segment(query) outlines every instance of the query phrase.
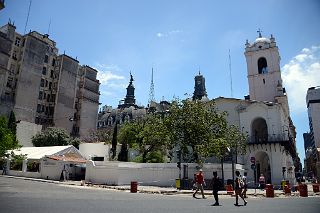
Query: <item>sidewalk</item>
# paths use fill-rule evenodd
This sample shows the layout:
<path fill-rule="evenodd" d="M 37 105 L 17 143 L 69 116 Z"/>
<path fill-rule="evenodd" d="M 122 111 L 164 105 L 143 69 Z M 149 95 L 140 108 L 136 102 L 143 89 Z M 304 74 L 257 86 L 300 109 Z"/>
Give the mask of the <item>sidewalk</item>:
<path fill-rule="evenodd" d="M 116 186 L 96 184 L 86 183 L 82 186 L 81 181 L 70 181 L 72 180 L 64 181 L 60 181 L 41 179 L 24 177 L 1 175 L 2 177 L 20 179 L 32 181 L 42 182 L 56 184 L 74 186 L 81 188 L 102 188 L 106 189 L 113 190 L 125 191 L 130 192 L 130 185 L 126 185 Z M 138 185 L 138 192 L 141 193 L 155 194 L 174 195 L 190 195 L 194 192 L 191 190 L 179 190 L 175 188 L 171 187 L 144 186 Z M 256 194 L 254 189 L 248 189 L 247 194 L 248 197 L 266 197 L 266 191 L 264 190 L 256 189 Z M 308 184 L 308 196 L 320 196 L 320 193 L 314 193 L 311 184 Z M 284 194 L 283 190 L 274 190 L 275 197 L 291 197 Z M 223 197 L 230 197 L 235 195 L 229 195 L 226 191 L 222 190 L 224 191 L 219 191 L 219 195 Z M 204 190 L 205 195 L 208 196 L 208 195 L 212 196 L 212 190 Z M 299 196 L 299 192 L 292 192 L 290 196 Z M 197 194 L 200 196 L 200 193 Z"/>

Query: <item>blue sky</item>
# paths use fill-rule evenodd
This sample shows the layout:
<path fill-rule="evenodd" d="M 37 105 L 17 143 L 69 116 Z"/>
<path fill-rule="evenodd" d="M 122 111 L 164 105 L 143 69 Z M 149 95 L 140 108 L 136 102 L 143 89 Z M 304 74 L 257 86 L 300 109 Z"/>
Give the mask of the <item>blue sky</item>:
<path fill-rule="evenodd" d="M 33 30 L 43 33 L 49 33 L 51 39 L 55 40 L 59 51 L 78 59 L 80 63 L 94 67 L 99 70 L 99 78 L 102 83 L 100 89 L 101 93 L 100 102 L 116 107 L 120 100 L 124 98 L 129 79 L 130 70 L 135 78 L 136 98 L 138 104 L 147 105 L 151 78 L 151 68 L 154 68 L 155 98 L 159 100 L 163 99 L 171 100 L 174 96 L 184 98 L 193 93 L 194 77 L 200 69 L 206 80 L 206 87 L 209 98 L 214 98 L 220 96 L 231 97 L 228 57 L 228 49 L 231 53 L 233 89 L 233 97 L 240 98 L 248 94 L 247 70 L 244 54 L 244 45 L 247 38 L 251 43 L 257 36 L 257 29 L 262 28 L 262 35 L 268 37 L 273 33 L 280 51 L 282 75 L 288 94 L 292 120 L 297 128 L 297 146 L 300 157 L 304 158 L 302 133 L 309 131 L 305 98 L 307 87 L 320 86 L 320 1 L 314 0 L 268 0 L 262 1 L 244 0 L 240 1 L 186 0 L 95 0 L 88 1 L 80 0 L 32 0 L 30 14 L 26 32 Z M 27 17 L 29 0 L 20 1 L 6 0 L 6 9 L 0 10 L 0 25 L 6 24 L 10 18 L 15 24 L 18 32 L 23 34 Z"/>

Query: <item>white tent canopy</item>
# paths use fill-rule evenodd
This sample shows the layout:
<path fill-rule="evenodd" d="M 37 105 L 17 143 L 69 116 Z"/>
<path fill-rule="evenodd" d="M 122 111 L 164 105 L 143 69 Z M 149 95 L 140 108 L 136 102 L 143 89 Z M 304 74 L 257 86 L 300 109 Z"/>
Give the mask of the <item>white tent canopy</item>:
<path fill-rule="evenodd" d="M 40 160 L 42 157 L 54 155 L 55 156 L 60 156 L 69 153 L 75 153 L 80 155 L 81 157 L 82 155 L 74 146 L 70 145 L 68 146 L 57 146 L 37 147 L 22 147 L 16 150 L 9 150 L 8 153 L 11 153 L 11 151 L 16 155 L 21 155 L 19 154 L 26 155 L 27 160 L 28 159 L 37 160 Z"/>

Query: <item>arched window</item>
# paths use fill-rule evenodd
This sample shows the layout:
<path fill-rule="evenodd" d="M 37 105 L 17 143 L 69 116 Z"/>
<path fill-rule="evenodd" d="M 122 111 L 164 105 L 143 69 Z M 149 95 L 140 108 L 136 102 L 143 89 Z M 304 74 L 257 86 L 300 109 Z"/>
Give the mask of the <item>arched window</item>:
<path fill-rule="evenodd" d="M 252 123 L 252 142 L 259 143 L 266 143 L 268 140 L 268 129 L 267 124 L 265 120 L 266 119 L 260 118 L 256 118 Z"/>
<path fill-rule="evenodd" d="M 258 59 L 258 70 L 259 74 L 269 73 L 268 72 L 267 60 L 263 57 L 262 57 Z"/>

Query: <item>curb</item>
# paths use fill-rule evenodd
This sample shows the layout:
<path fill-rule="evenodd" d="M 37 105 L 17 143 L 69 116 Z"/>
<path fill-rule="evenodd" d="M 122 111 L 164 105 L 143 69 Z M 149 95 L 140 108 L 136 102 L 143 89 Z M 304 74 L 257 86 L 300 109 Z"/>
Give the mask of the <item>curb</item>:
<path fill-rule="evenodd" d="M 34 178 L 20 176 L 0 175 L 3 177 L 9 178 L 26 180 L 46 183 L 57 184 L 69 186 L 89 187 L 98 188 L 102 188 L 121 191 L 129 191 L 130 193 L 130 185 L 119 186 L 115 186 L 96 184 L 87 183 L 83 186 L 81 186 L 81 183 L 76 182 L 62 181 L 50 180 Z M 147 186 L 140 186 L 138 190 L 138 193 L 152 194 L 175 195 L 190 195 L 195 191 L 188 190 L 168 189 L 159 187 Z M 291 192 L 291 195 L 287 195 L 281 190 L 277 190 L 274 194 L 275 199 L 276 198 L 295 197 L 299 197 L 299 192 Z M 250 197 L 266 197 L 266 194 L 264 190 L 264 193 L 257 193 L 255 194 L 251 192 L 247 192 L 247 196 Z M 225 191 L 219 191 L 218 195 L 234 197 L 235 195 L 234 194 L 230 195 Z M 320 194 L 320 193 L 316 193 L 309 191 L 309 197 L 319 196 Z M 206 190 L 204 193 L 206 195 L 212 195 L 211 191 Z"/>

